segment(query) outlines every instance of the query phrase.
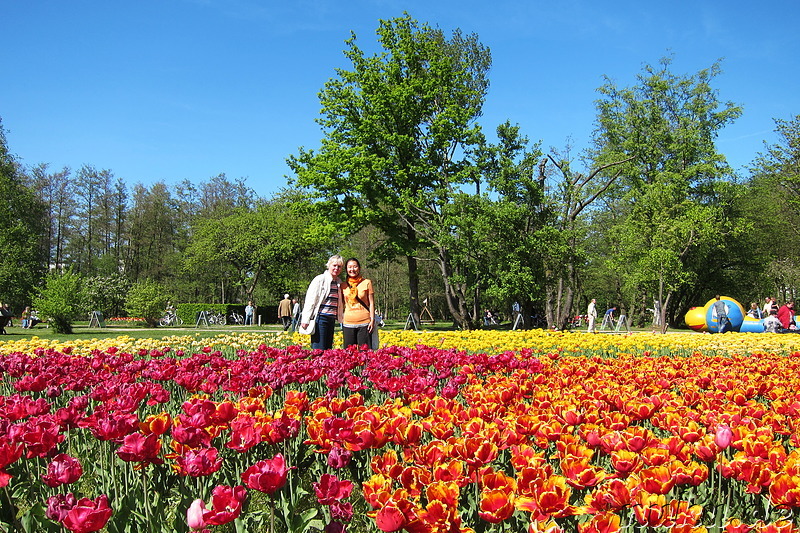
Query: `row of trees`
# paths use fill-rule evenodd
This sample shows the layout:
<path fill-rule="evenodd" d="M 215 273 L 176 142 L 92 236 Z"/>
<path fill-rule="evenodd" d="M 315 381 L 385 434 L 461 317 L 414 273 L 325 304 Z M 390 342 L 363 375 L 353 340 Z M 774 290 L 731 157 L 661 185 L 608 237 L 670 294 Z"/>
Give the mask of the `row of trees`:
<path fill-rule="evenodd" d="M 322 141 L 316 149 L 303 148 L 287 159 L 294 173 L 286 188 L 269 199 L 260 198 L 243 182 L 220 175 L 200 184 L 128 186 L 107 170 L 50 171 L 45 164 L 27 170 L 16 163 L 2 138 L 0 221 L 10 230 L 0 237 L 0 299 L 28 302 L 46 271 L 68 267 L 83 275 L 138 281 L 150 279 L 168 286 L 177 300 L 220 302 L 253 300 L 271 303 L 284 292 L 300 294 L 331 252 L 365 257 L 382 309 L 393 316 L 420 315 L 423 300 L 435 314 L 465 328 L 476 326 L 483 307 L 506 311 L 518 301 L 525 317 L 544 315 L 549 326 L 563 327 L 593 299 L 626 308 L 628 316 L 647 322 L 654 300 L 661 302 L 662 324 L 678 324 L 686 310 L 720 292 L 745 301 L 769 295 L 792 299 L 797 285 L 796 226 L 790 222 L 800 209 L 797 191 L 800 118 L 776 122 L 781 142 L 755 155 L 751 176 L 735 176 L 714 143 L 719 131 L 742 114 L 740 106 L 721 100 L 713 86 L 720 64 L 690 75 L 674 74 L 670 58 L 643 68 L 632 87 L 619 87 L 609 79 L 599 88 L 594 138 L 590 147 L 543 150 L 510 121 L 498 125 L 490 137 L 479 122 L 489 86 L 490 52 L 475 35 L 447 34 L 405 16 L 379 23 L 379 53 L 366 54 L 352 35 L 344 52 L 352 67 L 338 70 L 320 92 Z"/>

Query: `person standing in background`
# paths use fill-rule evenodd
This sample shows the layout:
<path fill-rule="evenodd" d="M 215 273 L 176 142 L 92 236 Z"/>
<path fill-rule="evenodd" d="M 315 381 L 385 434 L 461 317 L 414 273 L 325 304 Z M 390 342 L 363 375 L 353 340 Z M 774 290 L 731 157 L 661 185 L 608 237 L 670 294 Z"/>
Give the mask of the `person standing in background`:
<path fill-rule="evenodd" d="M 244 324 L 245 326 L 250 325 L 252 326 L 253 324 L 254 311 L 255 309 L 252 301 L 248 301 L 248 303 L 245 309 L 245 317 Z"/>
<path fill-rule="evenodd" d="M 595 327 L 596 318 L 597 318 L 596 300 L 592 299 L 587 309 L 587 316 L 588 324 L 587 333 L 591 333 L 596 332 Z"/>
<path fill-rule="evenodd" d="M 292 301 L 293 308 L 292 309 L 292 320 L 291 329 L 294 333 L 297 330 L 299 323 L 301 312 L 301 307 L 297 299 L 295 297 Z"/>

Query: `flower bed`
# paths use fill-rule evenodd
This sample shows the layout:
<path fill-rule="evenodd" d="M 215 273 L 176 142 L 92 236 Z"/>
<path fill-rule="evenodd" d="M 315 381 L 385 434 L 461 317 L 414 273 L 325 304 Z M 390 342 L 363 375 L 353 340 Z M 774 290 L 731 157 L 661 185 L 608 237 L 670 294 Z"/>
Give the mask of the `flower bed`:
<path fill-rule="evenodd" d="M 127 338 L 49 346 L 0 344 L 0 485 L 6 486 L 0 526 L 28 531 L 293 531 L 578 531 L 582 532 L 657 531 L 797 532 L 800 510 L 800 353 L 779 347 L 793 336 L 742 335 L 606 336 L 538 332 L 426 334 L 385 332 L 381 341 L 396 343 L 375 352 L 348 350 L 310 351 L 294 344 L 291 336 L 246 334 L 218 337 L 201 346 L 190 336 L 155 342 Z M 469 351 L 447 347 L 461 342 Z"/>

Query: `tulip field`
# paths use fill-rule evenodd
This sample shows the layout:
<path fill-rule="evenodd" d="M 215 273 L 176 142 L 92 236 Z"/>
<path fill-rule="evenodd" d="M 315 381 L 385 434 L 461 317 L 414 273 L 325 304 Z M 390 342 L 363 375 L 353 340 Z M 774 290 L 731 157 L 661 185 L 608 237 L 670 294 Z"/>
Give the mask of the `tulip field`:
<path fill-rule="evenodd" d="M 34 338 L 0 343 L 0 532 L 346 532 L 657 532 L 800 533 L 800 334 L 656 334 L 605 335 L 535 330 L 442 332 L 382 331 L 380 350 L 309 350 L 308 337 L 278 333 L 229 334 L 203 339 L 193 335 L 138 340 L 126 337 L 58 342 Z"/>

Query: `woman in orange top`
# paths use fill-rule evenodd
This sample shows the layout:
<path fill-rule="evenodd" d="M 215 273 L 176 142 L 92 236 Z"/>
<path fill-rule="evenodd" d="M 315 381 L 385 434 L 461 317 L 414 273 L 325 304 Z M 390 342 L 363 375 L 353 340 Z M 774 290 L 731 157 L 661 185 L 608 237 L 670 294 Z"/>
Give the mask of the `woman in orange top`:
<path fill-rule="evenodd" d="M 375 313 L 374 294 L 371 280 L 362 277 L 360 263 L 356 258 L 349 258 L 345 265 L 347 276 L 343 291 L 344 301 L 344 310 L 342 323 L 343 329 L 343 347 L 347 347 L 354 344 L 358 346 L 366 345 L 371 348 L 371 340 L 372 332 L 375 326 L 374 319 Z"/>

